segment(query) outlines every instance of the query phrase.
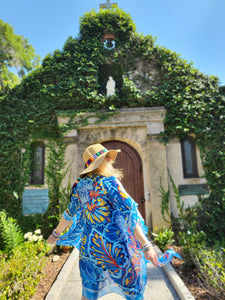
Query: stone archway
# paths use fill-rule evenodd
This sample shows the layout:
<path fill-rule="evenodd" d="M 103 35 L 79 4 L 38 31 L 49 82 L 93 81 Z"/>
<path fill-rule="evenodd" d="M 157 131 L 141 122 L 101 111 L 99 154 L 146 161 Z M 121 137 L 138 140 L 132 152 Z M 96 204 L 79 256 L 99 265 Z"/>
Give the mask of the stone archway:
<path fill-rule="evenodd" d="M 115 140 L 111 140 L 107 141 L 101 143 L 108 149 L 121 149 L 121 153 L 119 153 L 117 157 L 115 166 L 122 169 L 124 174 L 124 179 L 123 177 L 122 183 L 124 187 L 134 200 L 138 203 L 138 208 L 145 221 L 145 202 L 144 193 L 143 174 L 142 161 L 140 156 L 134 148 L 128 144 L 120 141 Z"/>

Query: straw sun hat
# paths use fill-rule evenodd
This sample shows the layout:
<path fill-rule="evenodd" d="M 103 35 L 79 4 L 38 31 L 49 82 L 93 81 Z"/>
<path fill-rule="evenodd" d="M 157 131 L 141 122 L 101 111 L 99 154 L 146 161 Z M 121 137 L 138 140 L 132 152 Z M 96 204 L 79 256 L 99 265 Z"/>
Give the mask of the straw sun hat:
<path fill-rule="evenodd" d="M 83 175 L 93 171 L 99 167 L 103 161 L 107 154 L 110 155 L 111 160 L 114 162 L 117 156 L 117 153 L 121 151 L 120 149 L 114 150 L 109 150 L 102 145 L 100 144 L 94 144 L 86 148 L 83 155 L 83 159 L 85 163 L 86 168 L 79 174 L 82 175 Z"/>

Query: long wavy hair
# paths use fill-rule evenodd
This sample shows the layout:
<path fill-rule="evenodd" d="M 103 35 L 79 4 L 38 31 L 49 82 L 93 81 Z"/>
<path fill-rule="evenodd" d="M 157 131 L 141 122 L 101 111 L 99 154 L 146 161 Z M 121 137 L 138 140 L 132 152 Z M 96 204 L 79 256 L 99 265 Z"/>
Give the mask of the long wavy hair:
<path fill-rule="evenodd" d="M 86 174 L 80 177 L 82 178 L 89 175 L 93 174 L 100 175 L 107 177 L 114 176 L 118 179 L 121 180 L 123 177 L 123 173 L 122 169 L 115 168 L 113 165 L 114 163 L 113 161 L 109 161 L 105 162 L 104 160 L 105 165 L 104 168 L 102 168 L 100 167 L 104 164 L 103 163 L 96 169 L 91 172 Z"/>

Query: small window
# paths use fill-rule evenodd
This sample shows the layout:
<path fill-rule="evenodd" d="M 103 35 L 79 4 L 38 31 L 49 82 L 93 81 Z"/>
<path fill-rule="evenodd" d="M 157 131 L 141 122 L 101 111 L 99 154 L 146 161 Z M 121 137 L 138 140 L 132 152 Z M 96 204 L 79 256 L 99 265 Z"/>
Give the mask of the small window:
<path fill-rule="evenodd" d="M 182 158 L 183 166 L 183 170 L 184 178 L 194 178 L 198 177 L 197 159 L 196 156 L 196 147 L 194 138 L 190 136 L 189 136 L 182 140 L 181 143 Z"/>
<path fill-rule="evenodd" d="M 31 146 L 32 152 L 32 166 L 31 171 L 30 184 L 33 185 L 38 184 L 36 185 L 43 184 L 44 184 L 44 176 L 45 158 L 45 148 L 44 144 L 40 143 L 39 143 L 32 144 L 32 148 Z"/>

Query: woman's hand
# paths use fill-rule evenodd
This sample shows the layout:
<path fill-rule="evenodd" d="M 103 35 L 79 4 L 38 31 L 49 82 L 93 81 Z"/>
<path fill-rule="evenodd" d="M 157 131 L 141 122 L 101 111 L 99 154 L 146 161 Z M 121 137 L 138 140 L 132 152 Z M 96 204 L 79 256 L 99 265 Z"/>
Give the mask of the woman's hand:
<path fill-rule="evenodd" d="M 55 244 L 58 239 L 59 238 L 55 237 L 52 233 L 47 240 L 47 243 L 50 244 Z"/>
<path fill-rule="evenodd" d="M 47 243 L 51 244 L 55 244 L 58 239 L 63 231 L 68 227 L 71 222 L 64 219 L 63 215 L 58 225 L 53 231 L 53 232 L 49 237 L 47 240 Z"/>
<path fill-rule="evenodd" d="M 144 252 L 145 259 L 150 261 L 156 266 L 160 266 L 160 263 L 158 262 L 158 258 L 156 253 L 154 249 L 151 247 L 150 249 Z"/>

